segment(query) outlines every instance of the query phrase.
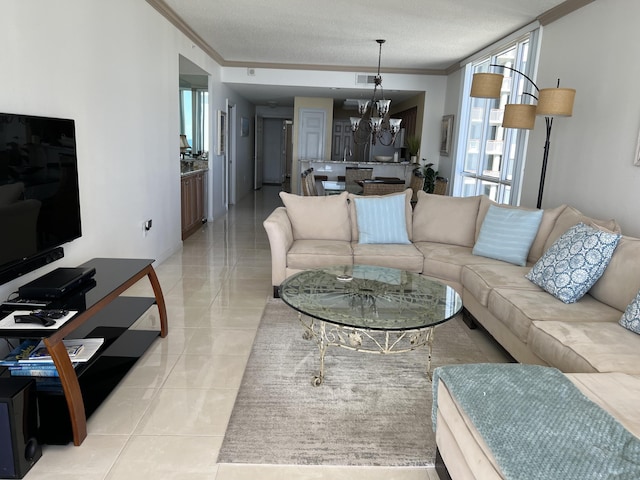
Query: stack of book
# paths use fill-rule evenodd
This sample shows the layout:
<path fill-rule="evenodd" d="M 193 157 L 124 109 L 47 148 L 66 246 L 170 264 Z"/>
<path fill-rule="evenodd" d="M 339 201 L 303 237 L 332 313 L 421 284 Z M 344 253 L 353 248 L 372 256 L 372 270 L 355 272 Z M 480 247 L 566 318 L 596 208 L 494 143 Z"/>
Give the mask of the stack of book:
<path fill-rule="evenodd" d="M 7 366 L 12 376 L 58 377 L 59 374 L 43 341 L 33 340 L 26 340 L 8 354 L 4 359 L 0 360 L 0 366 Z M 104 338 L 85 338 L 81 339 L 75 339 L 63 340 L 66 349 L 74 368 L 80 364 L 88 361 L 98 350 L 104 342 Z"/>

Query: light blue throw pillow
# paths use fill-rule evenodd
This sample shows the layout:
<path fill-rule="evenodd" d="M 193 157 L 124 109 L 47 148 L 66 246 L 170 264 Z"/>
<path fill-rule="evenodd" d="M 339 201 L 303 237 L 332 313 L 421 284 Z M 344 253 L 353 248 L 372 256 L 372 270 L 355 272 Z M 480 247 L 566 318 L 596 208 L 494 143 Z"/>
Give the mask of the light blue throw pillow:
<path fill-rule="evenodd" d="M 354 199 L 356 208 L 358 231 L 360 244 L 409 244 L 406 221 L 406 193 L 401 194 L 369 198 L 363 197 Z"/>
<path fill-rule="evenodd" d="M 525 276 L 528 279 L 565 303 L 573 303 L 577 301 L 591 288 L 604 272 L 621 238 L 620 234 L 602 231 L 596 228 L 580 223 L 571 228 L 557 239 Z"/>
<path fill-rule="evenodd" d="M 634 299 L 627 307 L 619 322 L 623 327 L 635 333 L 640 334 L 640 293 L 639 291 Z"/>
<path fill-rule="evenodd" d="M 530 211 L 512 208 L 498 207 L 494 205 L 490 205 L 482 224 L 478 238 L 471 254 L 495 259 L 522 266 L 526 265 L 527 256 L 538 230 L 543 214 L 543 210 L 534 210 Z"/>

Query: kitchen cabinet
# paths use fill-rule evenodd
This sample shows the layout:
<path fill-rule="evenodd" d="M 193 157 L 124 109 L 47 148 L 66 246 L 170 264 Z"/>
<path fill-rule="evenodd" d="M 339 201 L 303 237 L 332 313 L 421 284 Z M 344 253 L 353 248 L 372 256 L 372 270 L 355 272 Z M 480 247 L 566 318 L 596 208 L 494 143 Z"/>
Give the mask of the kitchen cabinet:
<path fill-rule="evenodd" d="M 194 233 L 205 222 L 205 177 L 206 171 L 202 170 L 183 175 L 181 179 L 181 208 L 182 240 L 184 240 Z"/>

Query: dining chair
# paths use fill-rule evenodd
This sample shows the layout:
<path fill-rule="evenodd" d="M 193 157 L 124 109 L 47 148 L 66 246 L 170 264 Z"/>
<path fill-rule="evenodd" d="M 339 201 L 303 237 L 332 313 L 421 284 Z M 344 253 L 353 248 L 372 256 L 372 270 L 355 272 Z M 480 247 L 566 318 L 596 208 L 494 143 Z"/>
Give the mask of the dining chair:
<path fill-rule="evenodd" d="M 404 182 L 388 181 L 368 179 L 364 179 L 362 183 L 363 189 L 362 195 L 366 196 L 369 195 L 383 195 L 405 191 L 406 187 Z"/>
<path fill-rule="evenodd" d="M 358 181 L 369 179 L 373 179 L 373 167 L 362 167 L 364 168 L 356 167 L 346 167 L 345 172 L 345 182 L 347 185 L 354 184 Z"/>
<path fill-rule="evenodd" d="M 313 172 L 313 168 L 309 168 L 301 174 L 303 196 L 317 196 L 318 193 Z"/>
<path fill-rule="evenodd" d="M 446 195 L 446 192 L 448 183 L 448 179 L 444 177 L 438 176 L 436 179 L 434 189 L 434 194 L 442 195 Z"/>
<path fill-rule="evenodd" d="M 415 169 L 412 174 L 410 183 L 409 187 L 413 190 L 411 202 L 413 206 L 417 201 L 417 193 L 424 189 L 425 180 L 425 176 L 419 169 Z"/>

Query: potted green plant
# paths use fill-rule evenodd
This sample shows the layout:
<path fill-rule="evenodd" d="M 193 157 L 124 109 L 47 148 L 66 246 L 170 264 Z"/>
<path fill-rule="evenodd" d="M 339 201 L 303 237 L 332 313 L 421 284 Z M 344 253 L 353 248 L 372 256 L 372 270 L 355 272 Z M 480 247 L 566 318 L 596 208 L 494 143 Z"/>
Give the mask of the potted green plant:
<path fill-rule="evenodd" d="M 438 175 L 438 171 L 435 171 L 432 167 L 434 163 L 425 163 L 427 159 L 423 159 L 421 163 L 424 163 L 423 172 L 425 177 L 425 181 L 423 189 L 426 193 L 433 193 L 435 189 L 435 185 L 436 179 Z"/>
<path fill-rule="evenodd" d="M 412 135 L 407 137 L 406 142 L 406 147 L 409 154 L 411 163 L 417 163 L 417 159 L 418 153 L 420 149 L 420 137 L 414 136 L 416 135 Z"/>

